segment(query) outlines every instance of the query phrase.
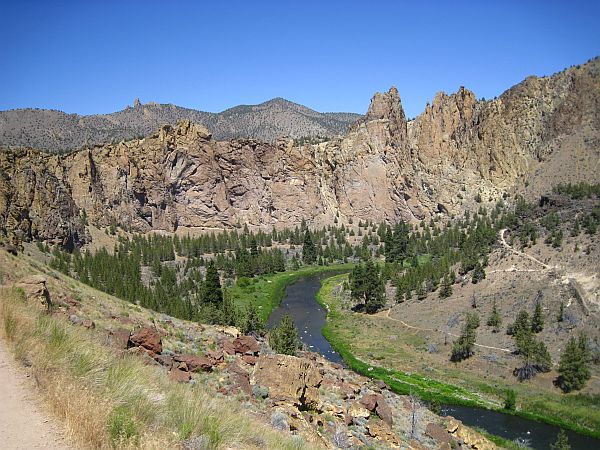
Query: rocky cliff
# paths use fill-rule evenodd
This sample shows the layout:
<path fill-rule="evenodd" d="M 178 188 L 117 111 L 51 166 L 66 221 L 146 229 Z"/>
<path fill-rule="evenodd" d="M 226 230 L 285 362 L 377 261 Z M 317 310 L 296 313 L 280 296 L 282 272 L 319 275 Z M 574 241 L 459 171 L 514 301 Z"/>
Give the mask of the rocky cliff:
<path fill-rule="evenodd" d="M 246 139 L 215 141 L 204 127 L 185 121 L 175 127 L 165 126 L 143 139 L 96 147 L 63 156 L 51 156 L 32 149 L 12 150 L 0 153 L 0 223 L 4 234 L 19 233 L 24 238 L 54 239 L 66 244 L 86 241 L 84 220 L 104 227 L 112 223 L 137 231 L 156 229 L 172 230 L 180 226 L 228 227 L 239 222 L 257 226 L 296 225 L 303 217 L 317 224 L 330 223 L 337 215 L 342 222 L 348 218 L 395 221 L 420 220 L 436 214 L 457 214 L 480 203 L 490 204 L 514 192 L 534 195 L 561 181 L 599 181 L 600 139 L 600 62 L 599 58 L 547 78 L 530 77 L 492 101 L 479 100 L 464 87 L 454 94 L 439 93 L 416 120 L 406 121 L 397 88 L 373 97 L 368 113 L 346 135 L 321 144 L 297 147 L 290 139 L 269 143 Z"/>

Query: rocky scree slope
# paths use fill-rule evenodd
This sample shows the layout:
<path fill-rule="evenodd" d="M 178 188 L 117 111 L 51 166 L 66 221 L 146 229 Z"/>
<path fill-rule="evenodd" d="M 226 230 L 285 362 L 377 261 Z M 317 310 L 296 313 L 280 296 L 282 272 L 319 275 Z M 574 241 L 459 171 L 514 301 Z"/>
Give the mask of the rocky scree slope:
<path fill-rule="evenodd" d="M 243 413 L 284 433 L 299 436 L 298 449 L 303 441 L 307 448 L 358 448 L 364 446 L 377 449 L 398 448 L 461 448 L 495 449 L 495 445 L 483 436 L 456 420 L 435 415 L 419 402 L 393 393 L 384 383 L 368 379 L 310 352 L 300 352 L 298 357 L 275 354 L 261 336 L 243 336 L 236 328 L 198 324 L 151 312 L 133 304 L 126 303 L 47 269 L 27 256 L 14 257 L 0 249 L 0 266 L 11 270 L 0 274 L 0 289 L 20 288 L 29 308 L 49 309 L 52 318 L 84 333 L 86 338 L 114 353 L 115 360 L 134 354 L 155 370 L 157 377 L 168 375 L 173 383 L 180 383 L 190 389 L 203 389 L 212 394 L 226 408 L 231 404 L 239 404 Z M 177 448 L 194 449 L 202 436 L 190 435 Z M 152 392 L 154 402 L 164 402 L 164 393 Z M 242 448 L 267 448 L 259 439 L 255 445 Z M 217 448 L 230 447 L 227 441 Z M 97 371 L 107 370 L 98 366 Z"/>
<path fill-rule="evenodd" d="M 297 225 L 304 217 L 316 226 L 333 222 L 336 217 L 344 224 L 349 218 L 378 221 L 420 220 L 439 214 L 461 214 L 465 209 L 488 205 L 517 192 L 531 197 L 562 181 L 600 182 L 600 58 L 545 78 L 530 77 L 492 101 L 481 101 L 464 88 L 451 95 L 440 93 L 418 118 L 407 122 L 396 87 L 374 96 L 367 114 L 345 136 L 315 145 L 294 146 L 292 140 L 278 139 L 274 144 L 250 139 L 215 141 L 205 127 L 185 121 L 175 127 L 165 126 L 146 138 L 96 147 L 57 157 L 33 149 L 14 149 L 0 153 L 0 230 L 14 239 L 49 239 L 67 246 L 87 241 L 84 220 L 101 227 L 113 223 L 134 231 L 173 230 L 180 226 L 229 227 L 241 222 L 264 227 Z"/>
<path fill-rule="evenodd" d="M 148 135 L 164 124 L 175 124 L 183 120 L 188 120 L 202 125 L 209 129 L 217 139 L 250 138 L 272 141 L 281 136 L 296 138 L 311 136 L 329 137 L 344 133 L 361 115 L 353 113 L 321 113 L 281 98 L 277 98 L 257 105 L 240 105 L 218 113 L 205 112 L 169 104 L 141 103 L 137 99 L 133 106 L 111 114 L 87 115 L 68 114 L 58 110 L 24 109 L 0 111 L 0 144 L 8 146 L 25 146 L 56 153 L 72 151 L 83 147 L 120 141 Z"/>

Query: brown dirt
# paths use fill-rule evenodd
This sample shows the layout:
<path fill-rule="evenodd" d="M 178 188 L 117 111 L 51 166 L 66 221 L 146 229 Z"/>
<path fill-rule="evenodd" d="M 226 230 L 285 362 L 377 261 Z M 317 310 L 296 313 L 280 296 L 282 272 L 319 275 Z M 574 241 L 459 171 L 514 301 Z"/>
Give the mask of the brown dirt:
<path fill-rule="evenodd" d="M 12 358 L 4 347 L 4 343 L 0 341 L 0 447 L 8 450 L 57 449 L 75 449 L 67 439 L 61 426 L 50 414 L 45 411 L 35 393 L 28 373 L 21 370 L 16 367 Z"/>

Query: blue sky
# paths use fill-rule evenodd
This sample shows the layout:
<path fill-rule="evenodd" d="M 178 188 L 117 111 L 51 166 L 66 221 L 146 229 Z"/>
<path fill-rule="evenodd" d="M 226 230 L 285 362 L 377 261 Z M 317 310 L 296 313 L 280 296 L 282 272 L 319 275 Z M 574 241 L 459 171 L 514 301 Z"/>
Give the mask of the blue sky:
<path fill-rule="evenodd" d="M 408 117 L 418 115 L 438 91 L 454 92 L 462 85 L 474 91 L 478 97 L 492 98 L 531 74 L 547 75 L 600 54 L 600 1 L 450 1 L 446 2 L 356 1 L 161 1 L 54 1 L 0 0 L 0 110 L 24 107 L 50 108 L 84 114 L 112 112 L 121 109 L 138 97 L 144 102 L 153 101 L 217 112 L 235 105 L 259 103 L 274 97 L 283 97 L 321 111 L 350 111 L 364 113 L 374 92 L 397 85 Z"/>

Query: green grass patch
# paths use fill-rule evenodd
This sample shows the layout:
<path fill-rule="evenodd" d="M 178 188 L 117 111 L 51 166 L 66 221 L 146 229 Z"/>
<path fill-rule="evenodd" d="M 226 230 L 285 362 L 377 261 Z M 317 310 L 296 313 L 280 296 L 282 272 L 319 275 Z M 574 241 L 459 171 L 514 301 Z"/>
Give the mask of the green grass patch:
<path fill-rule="evenodd" d="M 434 401 L 439 403 L 484 408 L 515 415 L 528 419 L 547 423 L 600 439 L 600 396 L 591 396 L 583 394 L 575 394 L 567 395 L 541 392 L 526 384 L 511 384 L 493 386 L 478 379 L 472 380 L 468 373 L 452 370 L 453 378 L 467 381 L 468 389 L 415 373 L 409 373 L 373 365 L 359 358 L 365 352 L 361 337 L 365 328 L 364 323 L 357 324 L 354 314 L 342 312 L 339 301 L 334 292 L 346 279 L 347 273 L 325 279 L 316 297 L 317 301 L 329 311 L 326 325 L 323 329 L 322 333 L 351 369 L 365 376 L 385 381 L 394 392 L 403 395 L 413 393 L 427 401 Z M 392 353 L 402 356 L 405 351 L 397 346 L 397 341 L 392 341 L 388 344 L 378 341 L 378 349 L 372 353 L 371 359 L 379 360 Z M 508 411 L 503 408 L 506 388 L 515 389 L 520 408 L 514 411 Z M 414 337 L 405 342 L 418 346 L 420 337 Z M 495 437 L 499 446 L 501 438 Z"/>
<path fill-rule="evenodd" d="M 261 317 L 265 322 L 273 310 L 278 307 L 285 294 L 286 287 L 304 277 L 331 272 L 335 272 L 352 269 L 353 264 L 339 264 L 327 266 L 311 266 L 303 267 L 295 271 L 288 271 L 271 275 L 256 277 L 251 279 L 247 278 L 240 278 L 236 284 L 228 289 L 237 306 L 245 307 L 251 302 L 255 303 L 259 311 Z"/>

